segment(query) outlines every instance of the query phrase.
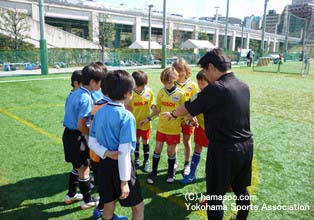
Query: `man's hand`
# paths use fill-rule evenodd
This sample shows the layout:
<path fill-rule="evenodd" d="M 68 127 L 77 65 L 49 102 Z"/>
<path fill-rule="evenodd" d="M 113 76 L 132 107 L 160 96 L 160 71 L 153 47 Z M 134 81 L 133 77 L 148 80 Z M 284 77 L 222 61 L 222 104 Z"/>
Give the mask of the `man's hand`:
<path fill-rule="evenodd" d="M 129 196 L 129 192 L 130 192 L 129 186 L 127 181 L 121 181 L 120 188 L 121 186 L 121 194 L 120 198 L 121 200 L 125 199 Z"/>
<path fill-rule="evenodd" d="M 121 153 L 118 151 L 111 151 L 107 150 L 104 155 L 109 158 L 113 159 L 114 160 L 118 160 L 118 155 Z"/>
<path fill-rule="evenodd" d="M 163 112 L 162 111 L 161 116 L 164 117 L 169 120 L 173 120 L 177 119 L 173 117 L 171 112 Z"/>
<path fill-rule="evenodd" d="M 139 123 L 140 126 L 142 126 L 147 123 L 149 122 L 148 118 L 141 120 Z"/>

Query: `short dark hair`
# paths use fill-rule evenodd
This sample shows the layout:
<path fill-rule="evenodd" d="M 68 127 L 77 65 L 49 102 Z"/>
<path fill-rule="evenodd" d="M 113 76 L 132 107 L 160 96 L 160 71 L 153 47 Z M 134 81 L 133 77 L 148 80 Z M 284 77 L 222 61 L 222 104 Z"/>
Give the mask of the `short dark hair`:
<path fill-rule="evenodd" d="M 134 88 L 135 85 L 133 77 L 126 71 L 124 70 L 114 70 L 116 71 L 109 72 L 103 80 L 101 84 L 101 86 L 103 94 L 107 94 L 112 100 L 123 100 L 127 97 L 124 96 L 128 93 L 131 93 Z"/>
<path fill-rule="evenodd" d="M 79 85 L 82 81 L 82 71 L 80 70 L 76 70 L 72 73 L 71 78 L 71 86 L 74 87 L 74 82 L 77 81 Z"/>
<path fill-rule="evenodd" d="M 89 85 L 90 81 L 93 80 L 97 83 L 103 79 L 105 74 L 102 67 L 94 63 L 91 63 L 83 68 L 82 73 L 82 84 L 85 85 Z"/>
<path fill-rule="evenodd" d="M 221 48 L 216 48 L 208 52 L 202 57 L 200 59 L 198 63 L 201 67 L 207 69 L 209 64 L 210 63 L 214 65 L 219 71 L 224 72 L 231 69 L 231 63 L 230 59 L 229 59 Z"/>
<path fill-rule="evenodd" d="M 102 67 L 103 70 L 105 74 L 108 72 L 107 66 L 106 65 L 99 61 L 95 62 L 95 64 L 99 65 L 101 67 Z"/>
<path fill-rule="evenodd" d="M 134 71 L 132 74 L 132 76 L 135 81 L 136 86 L 142 86 L 147 84 L 148 82 L 148 78 L 146 73 L 140 70 L 138 71 Z"/>
<path fill-rule="evenodd" d="M 204 72 L 203 71 L 199 71 L 196 76 L 196 79 L 201 81 L 205 81 L 209 83 L 209 81 L 206 76 Z"/>

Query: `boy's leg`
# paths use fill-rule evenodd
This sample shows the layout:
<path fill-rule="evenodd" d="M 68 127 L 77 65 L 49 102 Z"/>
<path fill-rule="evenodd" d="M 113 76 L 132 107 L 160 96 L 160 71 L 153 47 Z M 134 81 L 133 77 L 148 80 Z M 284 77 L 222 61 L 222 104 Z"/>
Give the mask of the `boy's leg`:
<path fill-rule="evenodd" d="M 189 176 L 192 177 L 196 176 L 195 175 L 196 170 L 199 163 L 202 150 L 202 146 L 201 146 L 197 144 L 195 144 L 195 150 L 193 156 L 192 155 L 191 170 Z"/>
<path fill-rule="evenodd" d="M 158 165 L 160 160 L 160 155 L 162 151 L 163 147 L 163 142 L 158 141 L 157 140 L 156 145 L 153 155 L 152 164 L 152 171 L 148 178 L 147 179 L 147 183 L 152 184 L 154 184 L 156 176 L 157 176 L 158 169 Z"/>
<path fill-rule="evenodd" d="M 135 159 L 134 157 L 135 164 L 135 168 L 138 169 L 139 167 L 139 151 L 140 141 L 140 137 L 137 137 L 136 148 L 134 152 Z"/>
<path fill-rule="evenodd" d="M 115 206 L 115 201 L 110 202 L 106 203 L 105 203 L 103 207 L 103 214 L 102 218 L 105 220 L 109 219 L 107 220 L 109 220 L 113 219 Z"/>
<path fill-rule="evenodd" d="M 189 159 L 190 161 L 191 151 L 191 147 L 190 136 L 192 135 L 187 134 L 183 134 L 183 140 L 185 148 L 184 149 L 185 155 L 184 172 L 184 176 L 189 174 L 190 170 L 190 164 L 188 163 L 190 163 Z"/>
<path fill-rule="evenodd" d="M 70 197 L 72 197 L 76 194 L 77 190 L 77 188 L 79 184 L 78 179 L 79 181 L 79 176 L 78 171 L 74 168 L 73 168 L 69 175 L 69 186 L 67 195 Z"/>
<path fill-rule="evenodd" d="M 167 151 L 168 157 L 168 173 L 166 182 L 169 183 L 173 183 L 175 178 L 175 172 L 176 154 L 176 145 L 168 145 Z"/>
<path fill-rule="evenodd" d="M 87 209 L 93 207 L 97 205 L 97 201 L 95 201 L 95 199 L 91 197 L 91 186 L 89 174 L 89 166 L 84 166 L 80 168 L 77 168 L 79 173 L 79 186 L 80 190 L 83 195 L 83 203 L 81 204 L 81 208 L 83 209 Z"/>
<path fill-rule="evenodd" d="M 137 205 L 132 207 L 132 220 L 144 220 L 144 202 L 142 202 Z"/>
<path fill-rule="evenodd" d="M 149 170 L 149 167 L 148 162 L 150 150 L 149 139 L 146 140 L 142 139 L 143 143 L 143 151 L 144 157 L 143 166 L 144 166 L 143 170 L 146 172 L 150 171 Z"/>

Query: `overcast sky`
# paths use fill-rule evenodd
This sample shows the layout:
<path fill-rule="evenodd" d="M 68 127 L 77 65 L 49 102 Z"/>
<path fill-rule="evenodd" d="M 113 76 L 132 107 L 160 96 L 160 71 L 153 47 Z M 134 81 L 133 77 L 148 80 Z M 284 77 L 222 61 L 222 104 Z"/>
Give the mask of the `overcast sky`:
<path fill-rule="evenodd" d="M 215 6 L 219 6 L 219 14 L 226 15 L 226 4 L 227 0 L 167 0 L 167 9 L 168 13 L 175 13 L 184 15 L 186 17 L 194 17 L 213 16 L 216 12 Z M 246 16 L 254 14 L 262 17 L 264 8 L 264 0 L 229 0 L 230 4 L 229 9 L 229 16 L 241 18 L 242 19 Z M 138 8 L 142 9 L 147 8 L 148 5 L 151 4 L 155 5 L 157 10 L 162 10 L 163 4 L 163 0 L 96 0 L 99 1 L 110 3 L 114 5 L 124 4 L 124 7 L 133 8 Z M 267 11 L 270 9 L 275 9 L 277 12 L 281 13 L 284 8 L 286 4 L 291 4 L 292 0 L 269 0 L 268 3 Z"/>

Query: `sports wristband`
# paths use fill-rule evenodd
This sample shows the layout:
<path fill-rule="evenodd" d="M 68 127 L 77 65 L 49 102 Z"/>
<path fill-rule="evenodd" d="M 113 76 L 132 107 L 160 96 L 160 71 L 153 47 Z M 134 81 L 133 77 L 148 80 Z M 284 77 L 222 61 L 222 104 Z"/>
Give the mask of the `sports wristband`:
<path fill-rule="evenodd" d="M 174 110 L 170 112 L 170 115 L 175 119 L 178 117 L 173 114 L 175 110 Z"/>

